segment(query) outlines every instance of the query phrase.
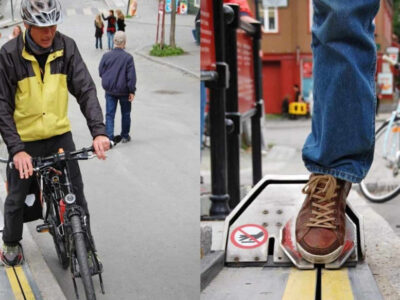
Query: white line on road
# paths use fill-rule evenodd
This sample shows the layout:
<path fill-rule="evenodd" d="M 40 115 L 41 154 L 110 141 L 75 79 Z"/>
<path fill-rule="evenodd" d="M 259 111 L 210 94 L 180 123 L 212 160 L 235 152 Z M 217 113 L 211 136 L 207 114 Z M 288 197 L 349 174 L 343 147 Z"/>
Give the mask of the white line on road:
<path fill-rule="evenodd" d="M 74 9 L 67 9 L 67 16 L 71 16 L 76 15 L 76 10 Z"/>
<path fill-rule="evenodd" d="M 93 14 L 91 8 L 89 7 L 87 8 L 83 8 L 83 11 L 84 15 L 92 15 Z"/>

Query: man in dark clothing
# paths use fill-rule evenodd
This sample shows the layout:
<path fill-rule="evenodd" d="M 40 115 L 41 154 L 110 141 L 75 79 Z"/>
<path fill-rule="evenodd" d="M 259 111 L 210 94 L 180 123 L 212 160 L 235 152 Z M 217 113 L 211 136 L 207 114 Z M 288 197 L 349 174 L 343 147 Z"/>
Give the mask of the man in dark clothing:
<path fill-rule="evenodd" d="M 108 137 L 112 140 L 114 137 L 114 120 L 118 101 L 120 102 L 122 119 L 121 130 L 122 143 L 130 142 L 131 138 L 129 134 L 131 121 L 131 104 L 135 96 L 136 86 L 136 75 L 133 57 L 124 50 L 126 42 L 126 34 L 119 30 L 115 35 L 114 39 L 115 49 L 103 55 L 99 67 L 99 73 L 102 80 L 102 85 L 106 92 L 105 96 L 106 100 L 106 130 Z"/>
<path fill-rule="evenodd" d="M 97 98 L 95 85 L 87 69 L 73 40 L 57 31 L 57 26 L 62 20 L 62 10 L 59 1 L 35 0 L 21 0 L 21 16 L 27 30 L 25 34 L 11 40 L 2 47 L 0 53 L 0 132 L 7 146 L 10 158 L 16 168 L 7 168 L 8 193 L 4 207 L 3 249 L 0 253 L 0 260 L 7 265 L 17 265 L 23 262 L 22 246 L 18 243 L 22 239 L 23 223 L 23 209 L 26 196 L 29 192 L 31 185 L 35 183 L 31 157 L 55 154 L 60 147 L 69 152 L 76 149 L 72 138 L 70 122 L 68 118 L 68 92 L 75 96 L 85 117 L 93 139 L 93 146 L 98 157 L 105 160 L 105 151 L 109 149 L 110 142 L 106 135 L 102 112 Z M 83 208 L 89 217 L 87 205 L 84 195 L 82 179 L 78 164 L 74 162 L 69 165 L 71 178 L 77 203 Z"/>

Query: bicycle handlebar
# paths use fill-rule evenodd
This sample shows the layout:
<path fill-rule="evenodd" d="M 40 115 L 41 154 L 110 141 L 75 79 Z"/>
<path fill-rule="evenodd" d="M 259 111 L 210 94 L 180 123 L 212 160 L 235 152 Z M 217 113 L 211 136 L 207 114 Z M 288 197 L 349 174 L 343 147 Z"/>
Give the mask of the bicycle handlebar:
<path fill-rule="evenodd" d="M 60 161 L 84 160 L 91 159 L 95 157 L 93 145 L 89 147 L 85 147 L 71 152 L 64 152 L 45 157 L 38 157 L 32 158 L 33 168 L 35 172 L 39 171 L 42 169 L 52 165 Z M 110 150 L 119 142 L 110 141 Z M 9 162 L 10 169 L 14 168 L 14 162 Z M 6 163 L 9 161 L 5 161 L 0 158 L 0 162 Z"/>

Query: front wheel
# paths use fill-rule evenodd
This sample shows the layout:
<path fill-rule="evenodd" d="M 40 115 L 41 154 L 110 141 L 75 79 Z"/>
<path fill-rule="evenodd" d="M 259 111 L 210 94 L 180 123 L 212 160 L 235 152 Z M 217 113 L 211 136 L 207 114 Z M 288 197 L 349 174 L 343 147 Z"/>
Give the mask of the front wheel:
<path fill-rule="evenodd" d="M 71 217 L 71 224 L 72 228 L 73 240 L 75 246 L 75 250 L 78 263 L 80 276 L 83 284 L 87 300 L 95 300 L 96 298 L 91 273 L 89 267 L 88 260 L 88 256 L 84 232 L 82 231 L 81 220 L 79 216 L 76 215 Z"/>
<path fill-rule="evenodd" d="M 387 121 L 382 124 L 376 132 L 375 139 L 375 149 L 373 161 L 369 172 L 362 182 L 360 184 L 360 189 L 363 195 L 369 200 L 373 202 L 385 202 L 392 199 L 400 193 L 400 178 L 399 174 L 400 158 L 400 118 L 396 117 L 389 129 L 390 122 Z"/>

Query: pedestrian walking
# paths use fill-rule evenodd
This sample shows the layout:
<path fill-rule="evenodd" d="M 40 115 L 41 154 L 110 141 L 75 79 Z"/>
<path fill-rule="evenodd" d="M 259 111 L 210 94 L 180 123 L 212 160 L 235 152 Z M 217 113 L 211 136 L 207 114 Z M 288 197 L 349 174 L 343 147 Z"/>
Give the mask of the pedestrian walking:
<path fill-rule="evenodd" d="M 109 16 L 106 18 L 105 19 L 104 14 L 101 14 L 104 21 L 107 21 L 107 30 L 108 46 L 108 50 L 112 50 L 114 47 L 113 41 L 115 32 L 116 32 L 116 19 L 114 15 L 114 10 L 109 10 Z"/>
<path fill-rule="evenodd" d="M 119 31 L 115 34 L 114 39 L 115 49 L 103 55 L 103 56 L 99 65 L 99 74 L 102 79 L 102 85 L 105 91 L 106 105 L 106 131 L 110 140 L 114 140 L 114 120 L 118 102 L 120 103 L 121 113 L 121 131 L 122 143 L 128 143 L 131 139 L 130 134 L 131 116 L 131 105 L 133 100 L 134 100 L 136 88 L 136 75 L 133 56 L 125 51 L 126 39 L 126 33 Z"/>
<path fill-rule="evenodd" d="M 125 28 L 126 26 L 125 21 L 125 17 L 121 10 L 117 9 L 116 11 L 117 17 L 117 29 L 118 31 L 122 31 L 125 32 Z"/>
<path fill-rule="evenodd" d="M 95 19 L 95 33 L 96 43 L 95 45 L 97 50 L 98 48 L 102 49 L 102 38 L 104 30 L 104 24 L 101 18 L 101 16 L 102 15 L 98 14 Z"/>

